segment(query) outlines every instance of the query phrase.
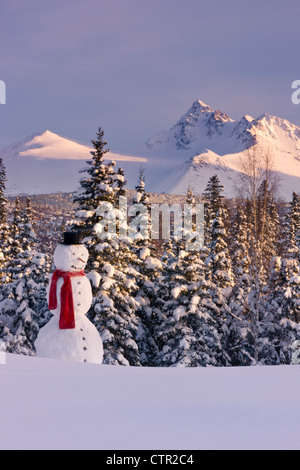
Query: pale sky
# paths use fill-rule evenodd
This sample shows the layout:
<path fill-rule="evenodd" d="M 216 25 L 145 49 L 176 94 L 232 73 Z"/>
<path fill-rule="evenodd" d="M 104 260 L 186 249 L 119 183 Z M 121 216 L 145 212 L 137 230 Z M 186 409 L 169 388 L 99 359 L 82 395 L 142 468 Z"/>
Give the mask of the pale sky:
<path fill-rule="evenodd" d="M 231 0 L 66 0 L 1 0 L 0 8 L 0 79 L 5 81 L 7 90 L 6 105 L 0 105 L 0 148 L 37 132 L 47 129 L 64 136 L 88 143 L 101 125 L 111 150 L 129 152 L 159 131 L 170 128 L 192 104 L 198 98 L 216 109 L 220 109 L 235 120 L 246 114 L 256 117 L 265 112 L 285 118 L 300 126 L 300 105 L 291 104 L 292 82 L 300 78 L 300 62 L 299 58 L 300 36 L 299 28 L 300 6 L 299 1 L 257 0 L 249 1 Z"/>

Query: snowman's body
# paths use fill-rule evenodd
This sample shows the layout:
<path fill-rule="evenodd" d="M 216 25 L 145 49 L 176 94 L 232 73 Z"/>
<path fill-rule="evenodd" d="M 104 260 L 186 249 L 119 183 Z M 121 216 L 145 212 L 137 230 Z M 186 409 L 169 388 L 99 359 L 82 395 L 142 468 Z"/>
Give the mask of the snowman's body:
<path fill-rule="evenodd" d="M 81 274 L 86 264 L 88 257 L 88 253 L 86 249 L 83 245 L 59 245 L 56 249 L 54 255 L 54 260 L 57 270 L 72 273 L 71 281 L 75 327 L 63 329 L 60 328 L 61 302 L 61 292 L 64 281 L 63 277 L 58 277 L 56 287 L 57 308 L 51 310 L 53 316 L 50 320 L 39 332 L 35 345 L 37 356 L 58 359 L 102 364 L 103 355 L 103 347 L 101 338 L 96 328 L 88 319 L 85 315 L 90 308 L 92 301 L 92 292 L 90 282 L 86 276 Z M 48 290 L 48 303 L 49 301 L 49 296 L 51 281 Z"/>

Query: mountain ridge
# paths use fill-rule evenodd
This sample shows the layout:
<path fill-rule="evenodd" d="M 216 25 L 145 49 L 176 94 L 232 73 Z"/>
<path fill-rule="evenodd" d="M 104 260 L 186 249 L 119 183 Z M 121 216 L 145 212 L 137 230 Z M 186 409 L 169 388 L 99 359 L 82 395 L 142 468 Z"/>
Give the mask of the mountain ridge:
<path fill-rule="evenodd" d="M 42 194 L 58 192 L 72 192 L 76 190 L 79 185 L 79 181 L 80 177 L 79 173 L 85 165 L 85 162 L 91 158 L 92 145 L 82 143 L 74 139 L 70 139 L 59 135 L 49 130 L 45 130 L 31 134 L 23 139 L 2 149 L 0 153 L 6 168 L 7 177 L 6 194 L 10 195 L 25 194 Z M 139 156 L 123 154 L 109 151 L 105 156 L 105 160 L 113 160 L 129 166 L 131 165 L 135 168 L 141 164 L 146 162 L 146 158 Z"/>
<path fill-rule="evenodd" d="M 300 128 L 286 119 L 265 113 L 255 118 L 247 114 L 235 120 L 221 110 L 215 110 L 198 98 L 192 105 L 168 130 L 160 131 L 129 155 L 111 152 L 107 154 L 106 159 L 113 160 L 124 169 L 129 189 L 133 189 L 138 181 L 139 170 L 143 166 L 146 179 L 146 189 L 152 193 L 186 194 L 188 189 L 192 189 L 196 195 L 203 194 L 208 180 L 212 175 L 217 174 L 225 188 L 224 195 L 228 197 L 236 197 L 236 182 L 242 170 L 241 164 L 253 142 L 257 143 L 263 152 L 270 152 L 274 161 L 274 170 L 281 178 L 280 197 L 290 201 L 292 191 L 300 192 Z M 2 150 L 1 155 L 7 170 L 7 193 L 12 194 L 26 193 L 32 194 L 75 191 L 79 184 L 79 172 L 83 166 L 83 162 L 90 158 L 91 144 L 87 144 L 56 134 L 49 130 L 32 134 L 26 138 Z"/>
<path fill-rule="evenodd" d="M 209 178 L 216 172 L 225 188 L 225 194 L 229 197 L 234 197 L 236 193 L 236 184 L 238 177 L 242 170 L 242 162 L 251 146 L 255 143 L 262 152 L 271 153 L 274 163 L 273 171 L 281 177 L 282 183 L 279 195 L 285 199 L 290 198 L 291 190 L 300 191 L 300 128 L 294 124 L 285 119 L 265 113 L 255 118 L 246 114 L 238 120 L 234 120 L 220 110 L 215 110 L 200 100 L 196 100 L 193 104 L 169 130 L 160 132 L 148 140 L 145 144 L 145 152 L 150 160 L 151 154 L 163 156 L 167 160 L 172 158 L 173 168 L 168 175 L 166 191 L 173 194 L 185 193 L 189 187 L 197 194 L 202 194 Z"/>

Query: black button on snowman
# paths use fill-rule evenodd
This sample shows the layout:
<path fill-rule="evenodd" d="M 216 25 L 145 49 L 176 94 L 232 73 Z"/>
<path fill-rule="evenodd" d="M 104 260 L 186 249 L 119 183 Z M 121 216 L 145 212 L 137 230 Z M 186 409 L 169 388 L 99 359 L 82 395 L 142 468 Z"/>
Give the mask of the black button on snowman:
<path fill-rule="evenodd" d="M 101 364 L 103 359 L 103 347 L 101 338 L 96 328 L 86 317 L 92 303 L 92 292 L 90 282 L 84 272 L 88 257 L 88 251 L 84 245 L 80 243 L 79 234 L 75 232 L 65 232 L 63 242 L 57 246 L 54 252 L 54 262 L 56 269 L 53 274 L 47 292 L 49 309 L 53 315 L 49 322 L 41 329 L 35 343 L 36 355 L 40 357 Z"/>

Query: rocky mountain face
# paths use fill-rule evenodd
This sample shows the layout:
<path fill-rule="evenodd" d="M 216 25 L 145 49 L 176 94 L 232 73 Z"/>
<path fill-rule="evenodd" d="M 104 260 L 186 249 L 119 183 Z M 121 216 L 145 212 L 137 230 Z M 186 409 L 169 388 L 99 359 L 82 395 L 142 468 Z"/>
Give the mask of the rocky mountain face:
<path fill-rule="evenodd" d="M 239 120 L 234 120 L 220 110 L 216 111 L 198 99 L 187 112 L 169 130 L 161 132 L 146 142 L 145 147 L 145 153 L 151 162 L 151 155 L 169 162 L 170 173 L 166 176 L 164 185 L 166 192 L 177 194 L 184 194 L 190 187 L 197 195 L 202 193 L 210 176 L 217 173 L 225 189 L 225 193 L 232 198 L 235 194 L 238 177 L 242 170 L 242 163 L 246 156 L 249 148 L 255 143 L 261 154 L 269 154 L 271 158 L 273 171 L 279 176 L 281 197 L 289 199 L 293 190 L 300 191 L 300 128 L 286 120 L 281 118 L 264 114 L 255 119 L 247 114 Z"/>

